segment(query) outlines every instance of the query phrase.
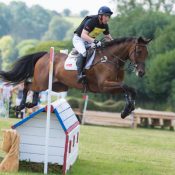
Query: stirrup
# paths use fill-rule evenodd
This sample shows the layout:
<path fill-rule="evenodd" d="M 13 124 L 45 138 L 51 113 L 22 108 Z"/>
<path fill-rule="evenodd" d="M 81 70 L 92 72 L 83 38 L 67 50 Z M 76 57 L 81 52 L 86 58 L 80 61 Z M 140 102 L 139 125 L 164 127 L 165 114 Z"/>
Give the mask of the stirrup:
<path fill-rule="evenodd" d="M 86 75 L 78 75 L 77 77 L 77 81 L 78 83 L 82 83 L 82 82 L 86 77 Z"/>

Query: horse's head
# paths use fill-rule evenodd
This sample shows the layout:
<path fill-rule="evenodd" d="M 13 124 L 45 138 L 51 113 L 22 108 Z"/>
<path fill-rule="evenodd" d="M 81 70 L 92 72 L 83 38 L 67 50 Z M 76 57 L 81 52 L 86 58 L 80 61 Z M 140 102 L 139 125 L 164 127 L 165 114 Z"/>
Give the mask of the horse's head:
<path fill-rule="evenodd" d="M 150 39 L 145 39 L 141 37 L 137 38 L 133 43 L 129 51 L 129 57 L 132 63 L 135 65 L 136 69 L 136 75 L 140 77 L 144 76 L 145 72 L 145 61 L 148 55 L 147 44 L 152 40 Z"/>

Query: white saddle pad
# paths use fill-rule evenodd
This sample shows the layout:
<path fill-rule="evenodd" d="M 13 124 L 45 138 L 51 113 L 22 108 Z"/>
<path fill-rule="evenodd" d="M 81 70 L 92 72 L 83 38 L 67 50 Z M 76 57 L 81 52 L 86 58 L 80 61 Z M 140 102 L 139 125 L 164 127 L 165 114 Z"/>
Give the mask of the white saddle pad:
<path fill-rule="evenodd" d="M 76 61 L 77 61 L 77 57 L 78 55 L 77 54 L 75 55 L 72 54 L 72 51 L 71 51 L 68 56 L 65 62 L 64 67 L 65 70 L 77 70 Z M 94 52 L 91 57 L 92 58 L 89 58 L 88 62 L 86 64 L 85 69 L 89 69 L 92 64 L 93 61 L 95 56 L 95 50 Z"/>

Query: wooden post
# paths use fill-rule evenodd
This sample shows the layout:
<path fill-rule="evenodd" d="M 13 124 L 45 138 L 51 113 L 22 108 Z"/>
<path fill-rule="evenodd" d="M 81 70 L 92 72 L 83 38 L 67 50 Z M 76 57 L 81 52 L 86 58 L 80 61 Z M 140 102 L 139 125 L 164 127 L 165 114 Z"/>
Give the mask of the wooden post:
<path fill-rule="evenodd" d="M 82 115 L 82 122 L 83 126 L 85 122 L 85 115 L 84 115 L 86 111 L 88 102 L 88 95 L 84 95 L 83 98 L 85 101 Z"/>
<path fill-rule="evenodd" d="M 45 155 L 44 170 L 44 174 L 47 174 L 48 172 L 48 149 L 49 139 L 50 123 L 51 107 L 51 96 L 52 86 L 53 74 L 53 70 L 54 54 L 54 47 L 51 47 L 50 50 L 50 56 L 49 71 L 49 76 L 48 91 L 48 97 L 47 112 L 46 130 L 45 146 Z"/>

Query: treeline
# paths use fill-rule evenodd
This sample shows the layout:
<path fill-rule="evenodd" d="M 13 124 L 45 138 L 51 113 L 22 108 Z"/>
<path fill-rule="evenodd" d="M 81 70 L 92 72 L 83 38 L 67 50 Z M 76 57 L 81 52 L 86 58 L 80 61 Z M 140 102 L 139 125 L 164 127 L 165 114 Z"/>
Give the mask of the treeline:
<path fill-rule="evenodd" d="M 146 108 L 166 110 L 174 110 L 175 100 L 175 39 L 175 24 L 173 8 L 173 1 L 160 0 L 156 1 L 152 0 L 135 1 L 131 0 L 118 0 L 116 7 L 118 15 L 110 20 L 110 27 L 111 35 L 115 38 L 121 37 L 140 36 L 153 39 L 148 48 L 149 52 L 149 56 L 146 65 L 146 74 L 144 78 L 137 78 L 134 73 L 126 71 L 125 80 L 127 84 L 136 88 L 138 93 L 137 105 Z M 24 3 L 18 3 L 14 2 L 7 6 L 3 4 L 0 5 L 0 50 L 1 48 L 0 57 L 0 63 L 3 69 L 5 69 L 19 56 L 38 51 L 44 50 L 48 51 L 49 47 L 54 45 L 57 50 L 67 48 L 70 50 L 72 46 L 71 41 L 71 37 L 73 33 L 73 27 L 68 23 L 63 22 L 64 24 L 62 29 L 60 25 L 62 23 L 58 20 L 63 20 L 61 16 L 55 12 L 45 10 L 38 6 L 34 6 L 30 8 L 27 8 Z M 111 96 L 107 94 L 100 95 L 96 94 L 90 94 L 90 98 L 95 99 L 100 101 L 104 101 L 108 99 L 117 100 L 123 99 L 123 96 Z M 57 38 L 61 36 L 54 35 L 54 31 L 64 32 L 71 29 L 66 34 L 67 36 L 69 32 L 68 41 L 61 41 L 66 39 L 64 38 Z M 73 90 L 71 94 L 78 96 L 78 91 Z M 43 40 L 56 40 L 54 41 L 41 41 Z"/>
<path fill-rule="evenodd" d="M 69 42 L 64 40 L 70 40 L 73 33 L 74 24 L 66 20 L 65 16 L 69 16 L 67 15 L 68 9 L 63 10 L 63 13 L 61 14 L 55 11 L 47 10 L 38 5 L 35 5 L 31 7 L 27 7 L 25 3 L 13 1 L 9 5 L 3 4 L 5 3 L 0 3 L 0 69 L 8 69 L 17 58 L 28 53 L 33 48 L 37 48 L 41 46 L 41 50 L 43 45 L 44 48 L 52 46 L 52 42 L 47 43 L 46 41 L 52 41 L 50 40 L 58 41 L 55 45 L 59 48 L 63 49 L 69 47 Z M 83 14 L 88 13 L 86 10 Z M 59 41 L 65 41 L 64 43 Z"/>
<path fill-rule="evenodd" d="M 24 2 L 19 2 L 13 1 L 8 5 L 6 5 L 2 3 L 0 3 L 0 37 L 4 36 L 5 35 L 11 35 L 14 40 L 18 42 L 24 40 L 28 39 L 49 40 L 64 40 L 67 36 L 68 32 L 71 28 L 73 24 L 65 20 L 61 14 L 55 11 L 53 11 L 47 10 L 38 5 L 35 5 L 29 8 Z"/>
<path fill-rule="evenodd" d="M 142 36 L 153 39 L 148 48 L 149 52 L 149 55 L 146 66 L 146 76 L 142 79 L 137 77 L 133 74 L 126 72 L 126 82 L 130 85 L 136 87 L 138 93 L 138 97 L 139 105 L 148 108 L 167 110 L 174 110 L 175 102 L 175 39 L 175 19 L 174 21 L 175 16 L 173 10 L 173 5 L 174 1 L 166 1 L 143 0 L 142 2 L 129 0 L 130 1 L 123 0 L 119 0 L 117 8 L 120 14 L 116 17 L 112 19 L 110 27 L 112 35 L 116 37 L 131 36 Z"/>

